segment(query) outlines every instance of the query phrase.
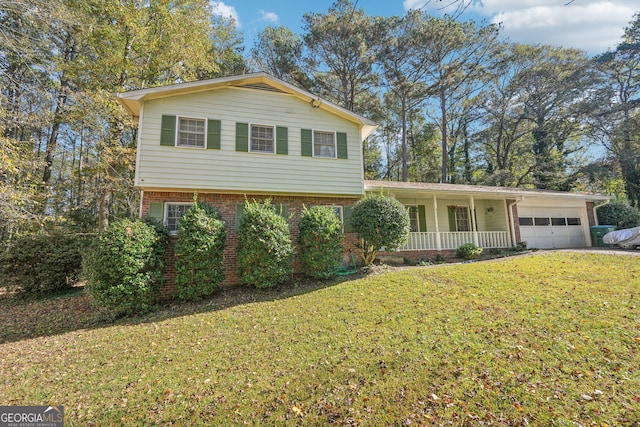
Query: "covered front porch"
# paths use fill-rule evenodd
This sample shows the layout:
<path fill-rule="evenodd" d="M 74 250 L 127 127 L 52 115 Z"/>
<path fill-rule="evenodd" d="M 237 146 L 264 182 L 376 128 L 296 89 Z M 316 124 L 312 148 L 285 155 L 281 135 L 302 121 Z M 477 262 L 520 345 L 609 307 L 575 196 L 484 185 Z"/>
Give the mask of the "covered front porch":
<path fill-rule="evenodd" d="M 513 230 L 512 217 L 509 213 L 511 206 L 515 201 L 498 192 L 492 193 L 482 188 L 467 186 L 454 186 L 446 184 L 388 183 L 384 182 L 384 189 L 408 208 L 411 224 L 411 231 L 409 240 L 399 251 L 427 251 L 454 250 L 466 243 L 472 243 L 485 249 L 496 248 L 507 248 L 515 245 L 516 240 Z M 366 189 L 376 191 L 371 181 Z"/>

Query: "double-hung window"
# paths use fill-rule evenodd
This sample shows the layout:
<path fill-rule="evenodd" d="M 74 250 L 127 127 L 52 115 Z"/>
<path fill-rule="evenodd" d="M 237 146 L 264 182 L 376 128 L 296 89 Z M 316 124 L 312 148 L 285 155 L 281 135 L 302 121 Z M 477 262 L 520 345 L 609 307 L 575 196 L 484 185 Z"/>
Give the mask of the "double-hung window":
<path fill-rule="evenodd" d="M 313 143 L 314 157 L 336 158 L 336 140 L 334 132 L 324 131 L 313 131 Z"/>
<path fill-rule="evenodd" d="M 408 207 L 408 211 L 410 222 L 410 231 L 413 232 L 418 232 L 420 231 L 419 222 L 419 213 L 418 206 L 410 206 Z"/>
<path fill-rule="evenodd" d="M 456 231 L 461 232 L 471 231 L 471 227 L 469 215 L 469 210 L 467 206 L 459 206 L 454 209 Z"/>
<path fill-rule="evenodd" d="M 171 202 L 165 204 L 164 215 L 164 223 L 167 228 L 171 234 L 176 234 L 178 230 L 179 221 L 186 212 L 192 207 L 193 203 L 175 203 Z"/>
<path fill-rule="evenodd" d="M 178 121 L 177 140 L 177 146 L 186 147 L 205 148 L 206 120 L 193 118 L 180 117 Z"/>
<path fill-rule="evenodd" d="M 250 132 L 250 152 L 275 153 L 275 130 L 274 126 L 262 125 L 256 125 L 252 124 Z"/>

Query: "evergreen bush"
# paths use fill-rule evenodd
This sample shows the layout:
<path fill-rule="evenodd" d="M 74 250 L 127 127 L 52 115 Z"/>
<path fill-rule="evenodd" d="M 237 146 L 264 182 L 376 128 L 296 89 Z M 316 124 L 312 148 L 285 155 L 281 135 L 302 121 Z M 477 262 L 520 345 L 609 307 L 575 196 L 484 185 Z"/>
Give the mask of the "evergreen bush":
<path fill-rule="evenodd" d="M 84 239 L 71 235 L 58 234 L 48 235 L 42 235 L 24 236 L 10 243 L 8 247 L 0 255 L 0 282 L 3 287 L 16 290 L 26 296 L 38 296 L 72 287 L 80 277 L 82 269 L 82 250 L 87 245 Z"/>
<path fill-rule="evenodd" d="M 245 203 L 243 215 L 239 227 L 239 240 L 237 250 L 238 271 L 240 281 L 244 284 L 248 284 L 258 288 L 267 288 L 283 282 L 289 279 L 293 270 L 292 263 L 293 247 L 288 226 L 287 220 L 277 213 L 275 208 L 268 199 L 263 205 L 254 201 Z"/>
<path fill-rule="evenodd" d="M 615 226 L 619 229 L 634 228 L 632 227 L 640 226 L 640 211 L 637 209 L 631 206 L 621 202 L 613 202 L 601 206 L 596 209 L 599 224 L 604 225 L 611 225 Z"/>
<path fill-rule="evenodd" d="M 336 216 L 332 207 L 326 206 L 315 206 L 303 209 L 299 225 L 298 243 L 300 254 L 300 259 L 304 273 L 309 276 L 316 278 L 329 278 L 335 276 L 338 268 L 342 262 L 343 248 L 342 242 L 343 238 L 341 220 Z"/>
<path fill-rule="evenodd" d="M 168 234 L 165 228 L 153 220 L 149 219 L 144 221 L 124 220 L 112 223 L 107 230 L 98 235 L 85 255 L 83 264 L 88 290 L 95 304 L 120 314 L 136 314 L 150 311 L 157 299 L 159 289 L 163 282 L 165 267 L 165 255 L 168 239 Z"/>
<path fill-rule="evenodd" d="M 359 239 L 359 245 L 363 251 L 363 259 L 364 265 L 371 265 L 375 259 L 376 252 L 382 248 L 388 251 L 394 251 L 407 242 L 410 231 L 410 221 L 407 209 L 398 201 L 392 197 L 381 195 L 368 195 L 359 201 L 353 208 L 351 216 L 351 224 Z"/>
<path fill-rule="evenodd" d="M 178 298 L 185 300 L 197 300 L 204 296 L 209 295 L 218 289 L 225 277 L 224 254 L 226 235 L 225 225 L 218 210 L 211 205 L 196 202 L 182 217 L 179 223 L 175 250 L 176 258 L 176 284 L 178 288 Z"/>
<path fill-rule="evenodd" d="M 483 248 L 478 246 L 473 243 L 467 243 L 459 246 L 456 251 L 456 257 L 468 260 L 476 258 L 483 252 Z"/>

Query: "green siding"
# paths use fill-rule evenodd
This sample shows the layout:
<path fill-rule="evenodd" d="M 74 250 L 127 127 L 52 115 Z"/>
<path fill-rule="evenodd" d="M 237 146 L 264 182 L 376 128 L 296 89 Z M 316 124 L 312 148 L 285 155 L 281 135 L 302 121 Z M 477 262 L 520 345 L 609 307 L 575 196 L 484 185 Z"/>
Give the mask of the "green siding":
<path fill-rule="evenodd" d="M 221 145 L 221 121 L 217 120 L 209 119 L 207 127 L 207 149 L 220 149 Z"/>
<path fill-rule="evenodd" d="M 248 152 L 249 144 L 249 127 L 248 123 L 242 123 L 238 122 L 236 125 L 236 151 Z"/>
<path fill-rule="evenodd" d="M 288 155 L 288 128 L 286 127 L 276 126 L 276 154 Z"/>
<path fill-rule="evenodd" d="M 149 206 L 148 217 L 154 218 L 155 219 L 161 222 L 163 221 L 163 212 L 164 204 L 161 202 L 151 202 Z"/>
<path fill-rule="evenodd" d="M 337 158 L 342 159 L 347 159 L 348 157 L 347 144 L 347 137 L 346 133 L 341 132 L 337 132 L 336 136 L 337 142 Z"/>
<path fill-rule="evenodd" d="M 162 115 L 161 128 L 161 132 L 160 145 L 167 146 L 175 146 L 176 122 L 176 116 Z"/>
<path fill-rule="evenodd" d="M 312 130 L 308 129 L 301 129 L 301 155 L 311 157 L 313 156 Z"/>

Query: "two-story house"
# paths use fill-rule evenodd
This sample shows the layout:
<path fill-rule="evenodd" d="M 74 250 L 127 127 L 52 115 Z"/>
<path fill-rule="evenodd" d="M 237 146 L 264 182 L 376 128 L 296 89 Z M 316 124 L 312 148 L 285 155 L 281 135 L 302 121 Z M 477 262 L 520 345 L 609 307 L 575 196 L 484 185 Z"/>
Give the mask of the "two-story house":
<path fill-rule="evenodd" d="M 372 121 L 264 73 L 249 74 L 139 90 L 118 94 L 118 101 L 139 121 L 135 184 L 142 192 L 140 215 L 149 215 L 162 220 L 174 233 L 181 215 L 188 209 L 197 193 L 198 200 L 210 202 L 220 210 L 228 228 L 227 267 L 227 283 L 235 283 L 237 233 L 235 227 L 245 201 L 270 198 L 290 216 L 292 236 L 296 238 L 299 215 L 303 205 L 332 205 L 345 224 L 345 254 L 355 250 L 355 238 L 349 227 L 349 209 L 368 191 L 390 193 L 408 207 L 412 224 L 411 240 L 403 249 L 407 256 L 424 257 L 433 251 L 453 250 L 463 243 L 472 242 L 487 248 L 504 248 L 526 240 L 530 247 L 546 248 L 591 246 L 589 226 L 595 224 L 594 204 L 609 199 L 605 196 L 481 186 L 364 181 L 362 143 L 377 127 Z"/>

